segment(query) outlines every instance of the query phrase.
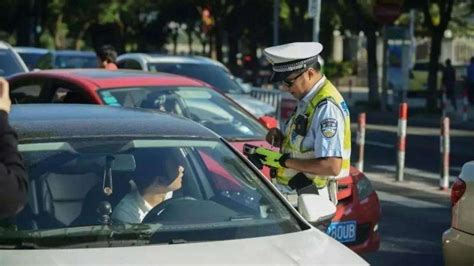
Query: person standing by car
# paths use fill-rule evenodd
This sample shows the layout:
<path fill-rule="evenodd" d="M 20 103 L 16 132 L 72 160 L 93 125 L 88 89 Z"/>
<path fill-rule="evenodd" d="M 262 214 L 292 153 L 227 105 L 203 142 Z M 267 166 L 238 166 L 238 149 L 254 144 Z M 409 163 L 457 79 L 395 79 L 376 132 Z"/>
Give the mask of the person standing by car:
<path fill-rule="evenodd" d="M 455 81 L 456 74 L 455 70 L 451 64 L 451 60 L 450 59 L 446 59 L 445 64 L 442 75 L 442 85 L 447 96 L 449 98 L 454 109 L 457 110 L 457 105 L 455 95 Z"/>
<path fill-rule="evenodd" d="M 117 70 L 118 68 L 116 64 L 117 57 L 117 53 L 113 46 L 109 45 L 104 45 L 97 51 L 97 55 L 98 63 L 99 68 L 102 68 L 110 70 Z"/>
<path fill-rule="evenodd" d="M 137 169 L 133 180 L 135 185 L 131 190 L 118 204 L 112 212 L 112 220 L 119 221 L 125 223 L 141 223 L 150 210 L 162 202 L 171 198 L 173 192 L 181 188 L 182 182 L 182 178 L 184 174 L 184 169 L 181 165 L 176 168 L 177 175 L 173 176 L 157 175 L 160 172 L 159 165 L 150 158 L 143 158 L 137 160 Z"/>
<path fill-rule="evenodd" d="M 9 85 L 7 81 L 0 77 L 0 218 L 3 218 L 13 216 L 21 210 L 26 202 L 27 186 L 27 175 L 22 158 L 17 148 L 18 141 L 16 132 L 13 129 L 8 122 L 8 117 L 11 107 L 11 102 L 9 96 Z"/>
<path fill-rule="evenodd" d="M 470 63 L 467 68 L 467 86 L 469 98 L 470 103 L 473 104 L 474 104 L 474 56 L 470 58 Z"/>
<path fill-rule="evenodd" d="M 336 205 L 337 201 L 337 185 L 334 178 L 349 176 L 351 141 L 350 122 L 348 106 L 333 84 L 321 73 L 321 66 L 318 58 L 324 46 L 316 42 L 299 42 L 265 48 L 264 54 L 272 65 L 273 73 L 271 78 L 271 82 L 281 82 L 284 88 L 290 92 L 298 101 L 298 105 L 282 131 L 277 128 L 271 128 L 265 139 L 274 146 L 281 147 L 281 153 L 274 152 L 269 156 L 263 156 L 262 164 L 276 168 L 276 175 L 277 185 L 282 192 L 296 190 L 297 194 L 308 193 L 314 193 L 329 197 Z"/>

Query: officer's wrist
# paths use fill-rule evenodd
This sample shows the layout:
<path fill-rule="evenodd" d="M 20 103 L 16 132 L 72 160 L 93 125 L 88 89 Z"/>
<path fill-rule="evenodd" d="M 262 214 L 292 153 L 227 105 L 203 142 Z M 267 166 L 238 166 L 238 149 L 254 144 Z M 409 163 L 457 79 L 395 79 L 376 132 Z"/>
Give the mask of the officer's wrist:
<path fill-rule="evenodd" d="M 282 167 L 287 168 L 287 167 L 286 163 L 289 158 L 290 160 L 290 155 L 287 153 L 286 153 L 282 155 L 279 160 L 279 163 Z"/>

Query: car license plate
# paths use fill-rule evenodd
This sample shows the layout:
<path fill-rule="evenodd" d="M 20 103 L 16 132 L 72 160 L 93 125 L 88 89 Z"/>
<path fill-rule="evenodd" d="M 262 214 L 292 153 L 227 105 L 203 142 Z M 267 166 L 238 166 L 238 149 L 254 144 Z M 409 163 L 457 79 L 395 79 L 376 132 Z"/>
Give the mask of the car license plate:
<path fill-rule="evenodd" d="M 326 233 L 340 242 L 344 243 L 345 242 L 352 242 L 356 240 L 356 225 L 357 227 L 356 221 L 346 221 L 344 222 L 334 222 L 330 224 L 328 228 Z"/>

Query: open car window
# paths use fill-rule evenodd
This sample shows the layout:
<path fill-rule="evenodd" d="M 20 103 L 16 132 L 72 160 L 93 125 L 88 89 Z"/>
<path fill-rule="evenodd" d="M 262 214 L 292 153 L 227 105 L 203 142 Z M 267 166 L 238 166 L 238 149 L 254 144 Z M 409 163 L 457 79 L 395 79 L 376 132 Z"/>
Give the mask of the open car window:
<path fill-rule="evenodd" d="M 189 118 L 205 126 L 226 138 L 253 139 L 264 139 L 267 130 L 254 119 L 247 114 L 238 106 L 217 92 L 209 88 L 203 87 L 135 87 L 131 88 L 117 88 L 100 90 L 99 94 L 103 101 L 108 105 L 152 109 L 172 113 Z"/>
<path fill-rule="evenodd" d="M 26 206 L 17 216 L 1 221 L 0 248 L 39 248 L 112 246 L 114 242 L 121 245 L 168 244 L 174 241 L 195 242 L 244 238 L 283 234 L 303 230 L 302 225 L 288 208 L 246 163 L 245 161 L 222 142 L 214 140 L 192 139 L 107 139 L 95 138 L 53 142 L 37 142 L 18 145 L 24 158 L 30 177 L 29 199 Z M 113 214 L 121 209 L 120 205 L 131 195 L 139 197 L 149 208 L 144 214 L 142 209 L 127 208 L 128 212 L 135 211 L 141 215 L 140 220 L 135 222 L 124 220 Z M 158 189 L 158 183 L 150 182 L 157 177 L 175 180 L 180 167 L 184 169 L 181 186 L 168 185 L 174 187 L 172 193 Z M 149 200 L 150 191 L 158 195 L 163 195 L 163 200 L 156 204 Z M 149 184 L 142 189 L 147 180 Z"/>

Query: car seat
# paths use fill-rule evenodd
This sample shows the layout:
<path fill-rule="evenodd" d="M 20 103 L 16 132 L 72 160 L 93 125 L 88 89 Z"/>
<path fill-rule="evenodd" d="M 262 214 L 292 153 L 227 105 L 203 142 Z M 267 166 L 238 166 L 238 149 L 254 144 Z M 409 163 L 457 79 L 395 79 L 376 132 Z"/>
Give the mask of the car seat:
<path fill-rule="evenodd" d="M 40 202 L 40 214 L 52 215 L 57 221 L 66 226 L 70 224 L 80 213 L 83 201 L 88 191 L 98 182 L 99 178 L 95 173 L 77 173 L 73 174 L 67 173 L 61 173 L 49 172 L 40 177 L 39 182 L 39 187 L 41 199 Z"/>

